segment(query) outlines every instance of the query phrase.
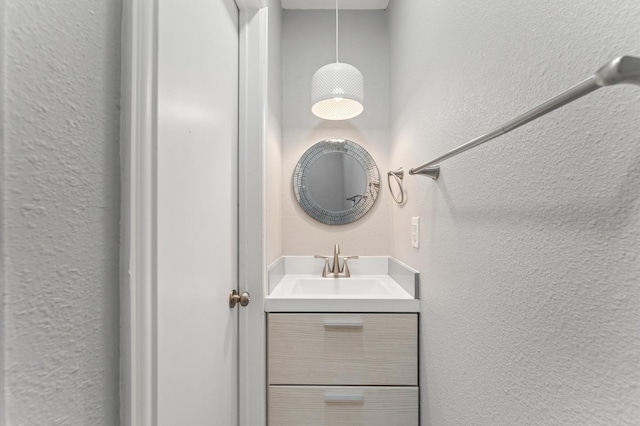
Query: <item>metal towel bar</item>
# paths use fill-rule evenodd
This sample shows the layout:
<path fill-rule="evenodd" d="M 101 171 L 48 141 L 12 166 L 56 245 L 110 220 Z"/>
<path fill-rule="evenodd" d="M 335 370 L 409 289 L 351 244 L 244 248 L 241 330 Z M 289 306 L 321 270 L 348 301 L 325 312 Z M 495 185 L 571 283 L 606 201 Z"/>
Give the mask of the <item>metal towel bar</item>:
<path fill-rule="evenodd" d="M 640 57 L 623 56 L 615 59 L 601 68 L 592 76 L 545 102 L 509 121 L 497 128 L 458 147 L 420 166 L 410 169 L 409 174 L 413 175 L 418 174 L 428 176 L 437 181 L 440 170 L 439 162 L 445 160 L 500 136 L 569 103 L 602 87 L 623 83 L 640 85 Z"/>

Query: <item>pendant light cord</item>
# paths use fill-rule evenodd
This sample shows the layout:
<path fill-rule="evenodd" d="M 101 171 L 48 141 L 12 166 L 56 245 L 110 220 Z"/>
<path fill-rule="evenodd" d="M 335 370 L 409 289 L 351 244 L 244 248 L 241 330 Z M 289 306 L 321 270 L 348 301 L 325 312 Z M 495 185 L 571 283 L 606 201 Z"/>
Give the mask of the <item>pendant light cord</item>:
<path fill-rule="evenodd" d="M 339 28 L 338 9 L 338 0 L 336 0 L 336 63 L 339 63 L 339 42 L 338 44 L 339 36 Z"/>

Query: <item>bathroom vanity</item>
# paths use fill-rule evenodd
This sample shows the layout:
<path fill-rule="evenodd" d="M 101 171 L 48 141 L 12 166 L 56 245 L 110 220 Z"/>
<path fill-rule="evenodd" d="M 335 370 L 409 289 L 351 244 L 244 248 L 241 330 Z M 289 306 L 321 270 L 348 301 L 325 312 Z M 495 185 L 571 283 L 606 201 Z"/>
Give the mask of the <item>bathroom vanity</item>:
<path fill-rule="evenodd" d="M 268 426 L 336 425 L 399 426 L 419 425 L 418 326 L 419 304 L 417 299 L 418 273 L 391 258 L 383 257 L 363 257 L 352 265 L 352 278 L 318 278 L 318 263 L 303 257 L 283 258 L 270 268 L 270 292 L 265 301 L 265 309 L 268 313 L 267 357 L 268 361 Z M 313 266 L 316 274 L 302 273 L 311 271 L 304 266 Z"/>

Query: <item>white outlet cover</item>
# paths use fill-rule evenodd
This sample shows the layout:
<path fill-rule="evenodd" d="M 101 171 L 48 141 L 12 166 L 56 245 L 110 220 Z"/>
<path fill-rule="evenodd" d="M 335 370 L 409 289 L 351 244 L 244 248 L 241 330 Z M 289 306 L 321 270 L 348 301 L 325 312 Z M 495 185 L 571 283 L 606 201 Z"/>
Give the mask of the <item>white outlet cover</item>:
<path fill-rule="evenodd" d="M 419 242 L 420 236 L 419 238 L 420 230 L 420 218 L 418 217 L 412 217 L 411 226 L 411 232 L 412 246 L 415 248 L 419 248 Z"/>

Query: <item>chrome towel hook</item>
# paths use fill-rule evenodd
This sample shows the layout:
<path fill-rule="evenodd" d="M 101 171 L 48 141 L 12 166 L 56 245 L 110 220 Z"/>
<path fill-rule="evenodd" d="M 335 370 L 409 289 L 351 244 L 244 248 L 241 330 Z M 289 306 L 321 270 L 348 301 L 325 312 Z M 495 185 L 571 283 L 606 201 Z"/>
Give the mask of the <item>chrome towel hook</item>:
<path fill-rule="evenodd" d="M 404 191 L 403 184 L 404 172 L 402 167 L 401 167 L 395 171 L 388 171 L 388 184 L 391 195 L 395 202 L 400 206 L 404 201 Z M 398 185 L 399 191 L 399 196 L 397 196 L 392 189 L 391 183 L 391 179 L 392 175 Z"/>

